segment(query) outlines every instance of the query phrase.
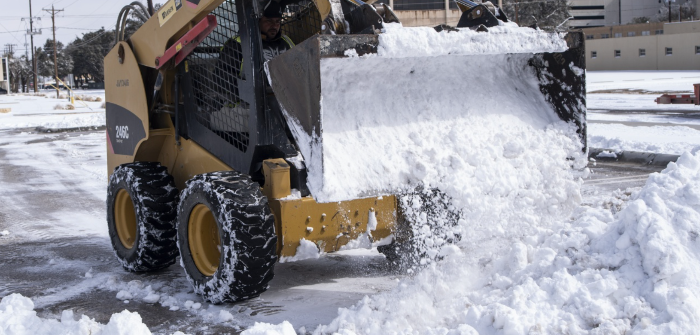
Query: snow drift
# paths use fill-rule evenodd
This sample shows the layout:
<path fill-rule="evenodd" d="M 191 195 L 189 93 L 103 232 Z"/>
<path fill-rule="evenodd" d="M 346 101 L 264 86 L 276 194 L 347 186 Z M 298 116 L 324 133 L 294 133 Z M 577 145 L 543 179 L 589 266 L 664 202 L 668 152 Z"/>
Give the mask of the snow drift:
<path fill-rule="evenodd" d="M 627 206 L 614 216 L 609 210 L 578 207 L 570 222 L 564 222 L 555 229 L 541 229 L 538 233 L 513 241 L 507 253 L 493 258 L 478 258 L 468 249 L 454 249 L 443 261 L 433 264 L 415 277 L 405 281 L 395 291 L 366 298 L 350 309 L 341 309 L 338 318 L 329 325 L 317 328 L 315 334 L 528 334 L 627 334 L 631 332 L 643 334 L 691 334 L 696 332 L 700 321 L 698 292 L 700 288 L 700 212 L 700 155 L 684 154 L 677 163 L 670 163 L 666 170 L 652 175 L 642 189 L 631 196 Z"/>

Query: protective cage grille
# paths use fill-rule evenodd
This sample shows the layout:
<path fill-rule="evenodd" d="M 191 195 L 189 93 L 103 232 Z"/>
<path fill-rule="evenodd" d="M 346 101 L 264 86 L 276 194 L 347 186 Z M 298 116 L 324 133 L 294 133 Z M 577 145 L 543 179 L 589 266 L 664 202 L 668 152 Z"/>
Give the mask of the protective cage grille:
<path fill-rule="evenodd" d="M 246 152 L 250 143 L 249 137 L 250 133 L 249 116 L 253 111 L 249 102 L 244 100 L 239 93 L 239 89 L 245 82 L 243 55 L 238 17 L 235 1 L 227 0 L 211 13 L 217 17 L 217 27 L 199 45 L 188 58 L 188 63 L 196 109 L 194 120 L 241 151 Z M 286 7 L 281 30 L 297 44 L 320 32 L 322 24 L 319 13 L 313 1 L 304 1 Z"/>
<path fill-rule="evenodd" d="M 313 1 L 303 1 L 296 4 L 291 4 L 286 7 L 285 13 L 281 29 L 283 34 L 284 34 L 291 38 L 296 44 L 300 43 L 316 34 L 320 32 L 323 24 L 318 10 Z"/>
<path fill-rule="evenodd" d="M 249 121 L 250 105 L 240 97 L 238 88 L 245 80 L 242 69 L 242 62 L 243 56 L 240 41 L 239 25 L 235 1 L 225 1 L 211 13 L 217 17 L 217 27 L 201 43 L 188 58 L 189 66 L 196 106 L 195 121 L 218 135 L 241 151 L 245 152 L 249 144 Z"/>

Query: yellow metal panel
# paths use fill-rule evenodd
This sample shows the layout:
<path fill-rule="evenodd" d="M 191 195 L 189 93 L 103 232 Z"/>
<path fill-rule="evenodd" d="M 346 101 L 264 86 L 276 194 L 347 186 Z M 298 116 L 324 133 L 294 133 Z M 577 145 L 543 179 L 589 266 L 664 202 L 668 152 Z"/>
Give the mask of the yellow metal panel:
<path fill-rule="evenodd" d="M 331 5 L 329 1 L 330 0 L 314 0 L 314 2 L 317 8 L 320 15 L 321 20 L 325 20 L 327 18 L 330 13 L 331 9 Z"/>
<path fill-rule="evenodd" d="M 147 137 L 138 143 L 136 147 L 148 139 L 149 134 L 148 113 L 147 101 L 141 72 L 138 64 L 130 46 L 125 42 L 119 42 L 107 55 L 104 60 L 105 86 L 105 94 L 106 102 L 121 106 L 137 116 L 142 122 Z M 108 147 L 108 173 L 111 174 L 116 166 L 133 161 L 133 156 L 113 154 Z M 119 84 L 121 83 L 128 83 L 127 85 Z"/>
<path fill-rule="evenodd" d="M 275 220 L 278 237 L 278 255 L 283 256 L 294 256 L 302 238 L 314 242 L 322 252 L 330 252 L 337 251 L 349 242 L 356 239 L 366 232 L 368 220 L 372 214 L 377 218 L 377 228 L 370 233 L 374 241 L 387 237 L 392 233 L 396 222 L 397 212 L 397 204 L 395 195 L 382 197 L 359 199 L 333 203 L 318 203 L 311 197 L 287 200 L 269 199 L 271 208 L 275 216 Z"/>
<path fill-rule="evenodd" d="M 271 199 L 277 199 L 284 198 L 291 195 L 290 167 L 284 159 L 268 159 L 263 162 L 263 168 L 265 179 L 265 184 L 263 188 L 263 191 L 266 196 Z"/>

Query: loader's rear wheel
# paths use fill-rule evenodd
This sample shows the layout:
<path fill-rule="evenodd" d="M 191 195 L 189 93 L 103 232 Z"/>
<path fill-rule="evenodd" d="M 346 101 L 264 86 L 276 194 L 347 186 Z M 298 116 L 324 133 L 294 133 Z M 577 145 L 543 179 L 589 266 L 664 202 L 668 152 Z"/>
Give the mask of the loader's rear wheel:
<path fill-rule="evenodd" d="M 196 293 L 201 294 L 205 300 L 214 303 L 245 300 L 256 296 L 265 291 L 269 282 L 273 277 L 273 268 L 277 259 L 276 252 L 277 238 L 274 227 L 274 218 L 269 209 L 267 199 L 262 193 L 259 185 L 246 176 L 233 171 L 226 171 L 203 174 L 196 176 L 187 182 L 187 186 L 182 194 L 178 214 L 178 243 L 183 267 Z"/>
<path fill-rule="evenodd" d="M 178 191 L 174 184 L 173 178 L 168 174 L 167 169 L 157 163 L 142 162 L 119 165 L 110 178 L 107 199 L 107 213 L 108 229 L 114 251 L 120 263 L 128 270 L 136 272 L 154 270 L 164 268 L 174 263 L 177 255 L 176 234 L 176 218 L 178 199 Z"/>

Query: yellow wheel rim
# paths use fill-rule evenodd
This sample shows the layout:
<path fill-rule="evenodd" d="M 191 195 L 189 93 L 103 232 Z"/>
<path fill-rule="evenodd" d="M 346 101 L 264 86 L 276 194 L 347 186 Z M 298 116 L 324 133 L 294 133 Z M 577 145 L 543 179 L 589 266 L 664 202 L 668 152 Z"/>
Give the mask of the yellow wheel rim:
<path fill-rule="evenodd" d="M 190 252 L 194 262 L 200 273 L 206 276 L 213 276 L 217 270 L 219 265 L 221 255 L 220 246 L 220 240 L 217 223 L 210 209 L 206 206 L 202 204 L 197 204 L 190 213 L 188 225 L 188 237 Z"/>
<path fill-rule="evenodd" d="M 124 189 L 120 189 L 117 194 L 114 207 L 114 213 L 113 213 L 117 234 L 123 246 L 127 249 L 132 249 L 135 243 L 137 232 L 137 228 L 135 211 L 132 200 L 128 192 Z"/>

